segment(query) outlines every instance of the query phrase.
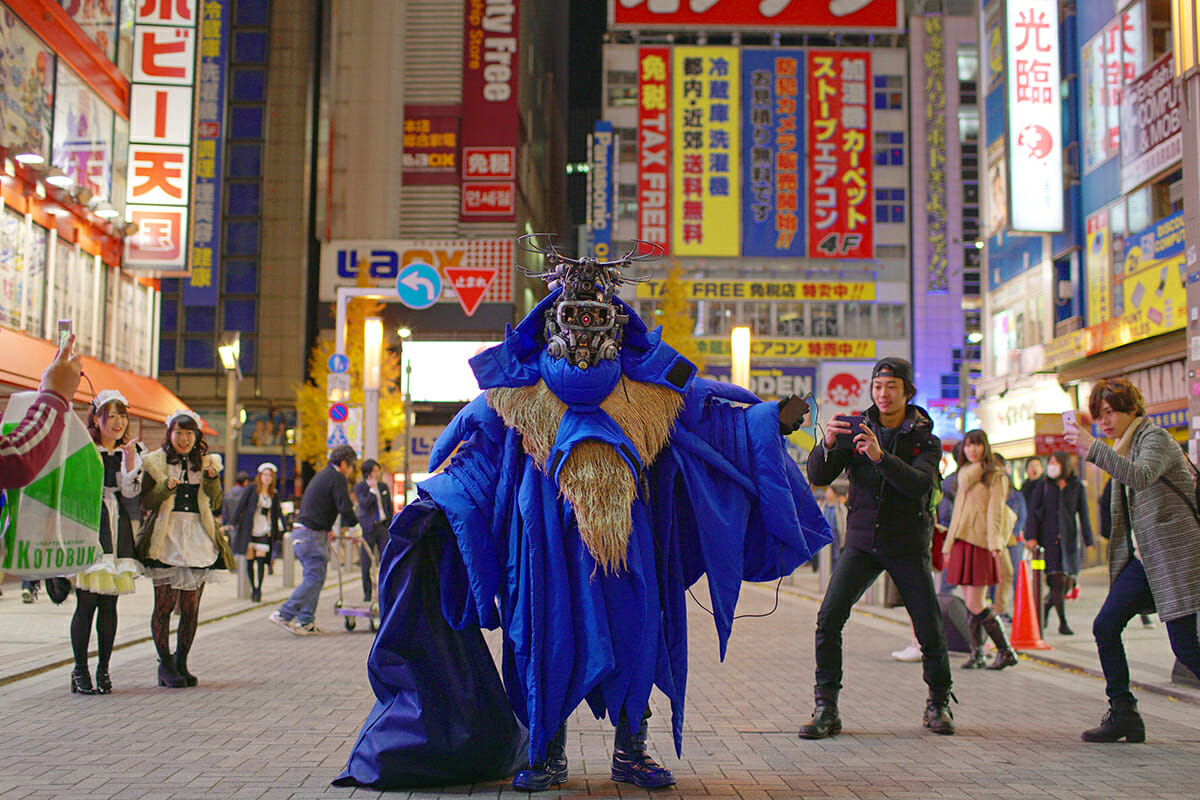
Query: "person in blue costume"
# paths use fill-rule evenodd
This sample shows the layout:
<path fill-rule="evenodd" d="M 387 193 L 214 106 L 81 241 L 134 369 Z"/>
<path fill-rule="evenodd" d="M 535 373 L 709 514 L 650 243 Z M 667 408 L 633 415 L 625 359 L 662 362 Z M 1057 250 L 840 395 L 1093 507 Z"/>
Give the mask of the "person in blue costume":
<path fill-rule="evenodd" d="M 419 497 L 392 520 L 379 581 L 380 629 L 367 664 L 376 701 L 337 784 L 393 789 L 494 780 L 513 774 L 513 788 L 533 792 L 566 782 L 565 722 L 581 702 L 616 726 L 611 778 L 647 789 L 671 785 L 675 778 L 645 752 L 650 689 L 656 685 L 669 699 L 675 753 L 681 753 L 687 666 L 686 591 L 705 576 L 723 658 L 742 580 L 766 581 L 788 574 L 833 538 L 800 468 L 787 456 L 782 436 L 800 425 L 799 398 L 766 403 L 742 388 L 696 377 L 695 366 L 666 344 L 616 294 L 631 263 L 645 257 L 637 247 L 620 261 L 572 260 L 526 237 L 526 247 L 544 255 L 552 291 L 502 342 L 470 360 L 482 393 L 455 417 L 430 452 L 431 470 L 455 453 L 448 467 L 419 485 Z M 480 629 L 503 628 L 501 680 Z"/>

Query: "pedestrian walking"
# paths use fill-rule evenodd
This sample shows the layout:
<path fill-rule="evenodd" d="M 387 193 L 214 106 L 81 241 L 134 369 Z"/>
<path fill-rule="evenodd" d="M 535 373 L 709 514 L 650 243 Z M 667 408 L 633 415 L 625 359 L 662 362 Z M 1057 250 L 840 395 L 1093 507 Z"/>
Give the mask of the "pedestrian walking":
<path fill-rule="evenodd" d="M 922 723 L 938 734 L 954 734 L 955 727 L 950 706 L 952 680 L 942 619 L 933 584 L 930 557 L 934 513 L 930 507 L 942 449 L 927 411 L 911 402 L 915 394 L 912 365 L 903 358 L 882 358 L 872 369 L 871 388 L 873 405 L 865 411 L 857 431 L 846 418 L 836 417 L 827 424 L 824 436 L 808 457 L 807 468 L 810 483 L 826 486 L 845 470 L 850 478 L 845 546 L 827 588 L 817 617 L 815 709 L 811 720 L 800 728 L 801 738 L 820 739 L 841 732 L 842 726 L 837 703 L 842 679 L 842 633 L 852 606 L 883 570 L 888 573 L 897 586 L 922 649 L 923 677 L 930 690 Z"/>
<path fill-rule="evenodd" d="M 119 595 L 133 593 L 135 579 L 143 573 L 135 552 L 134 523 L 123 498 L 140 498 L 143 471 L 140 442 L 128 436 L 128 401 L 119 391 L 105 390 L 98 393 L 89 408 L 87 427 L 100 454 L 104 469 L 104 487 L 102 496 L 99 537 L 101 559 L 75 575 L 76 607 L 70 627 L 71 644 L 75 663 L 70 688 L 74 694 L 107 694 L 112 692 L 109 665 L 118 622 L 117 603 Z M 97 636 L 98 651 L 94 686 L 89 672 L 88 657 L 93 619 Z"/>
<path fill-rule="evenodd" d="M 1110 475 L 1113 480 L 1109 558 L 1110 590 L 1092 625 L 1110 706 L 1099 726 L 1083 732 L 1082 739 L 1090 742 L 1145 741 L 1145 727 L 1129 684 L 1129 669 L 1122 641 L 1123 630 L 1135 614 L 1156 610 L 1166 626 L 1173 653 L 1194 674 L 1200 677 L 1200 639 L 1197 634 L 1197 613 L 1200 609 L 1200 530 L 1187 460 L 1170 434 L 1145 416 L 1145 404 L 1140 390 L 1125 378 L 1103 378 L 1092 387 L 1087 408 L 1091 416 L 1077 414 L 1077 423 L 1066 426 L 1066 438 L 1078 454 Z M 1089 431 L 1093 418 L 1111 445 L 1093 438 Z"/>
<path fill-rule="evenodd" d="M 271 560 L 271 548 L 275 537 L 282 536 L 283 526 L 281 503 L 278 497 L 276 483 L 277 467 L 268 461 L 257 468 L 254 484 L 242 493 L 238 504 L 231 517 L 233 529 L 232 548 L 234 553 L 245 553 L 247 575 L 251 589 L 251 602 L 261 602 L 264 574 Z"/>
<path fill-rule="evenodd" d="M 1015 517 L 1007 505 L 1008 479 L 994 458 L 987 435 L 983 430 L 973 429 L 963 436 L 963 452 L 966 462 L 957 472 L 957 491 L 952 516 L 943 549 L 947 559 L 945 571 L 947 580 L 961 587 L 965 604 L 969 613 L 968 632 L 972 653 L 963 668 L 973 669 L 984 667 L 1000 670 L 1018 663 L 1017 654 L 1010 644 L 1002 623 L 991 606 L 986 604 L 987 588 L 998 583 L 1000 572 L 999 560 L 1009 533 L 1015 523 Z M 998 650 L 993 663 L 987 666 L 984 656 L 985 636 L 990 637 Z"/>
<path fill-rule="evenodd" d="M 1020 491 L 1013 487 L 1010 478 L 1006 501 L 1006 505 L 1011 510 L 1015 520 L 1012 529 L 1008 531 L 1005 546 L 1006 553 L 1002 553 L 999 565 L 1000 569 L 1000 578 L 993 591 L 993 606 L 997 615 L 1007 623 L 1011 623 L 1010 607 L 1015 598 L 1014 591 L 1014 577 L 1024 549 L 1024 530 L 1027 524 L 1028 510 L 1026 502 Z M 994 457 L 1006 476 L 1010 476 L 1010 465 L 1001 454 L 995 453 Z"/>
<path fill-rule="evenodd" d="M 391 494 L 385 482 L 381 480 L 382 468 L 374 459 L 367 459 L 362 466 L 363 480 L 353 487 L 357 501 L 356 514 L 362 533 L 362 543 L 360 560 L 364 602 L 372 602 L 372 591 L 371 564 L 373 559 L 377 564 L 386 542 L 388 527 L 392 519 L 393 509 Z"/>
<path fill-rule="evenodd" d="M 315 623 L 315 613 L 326 576 L 333 525 L 340 513 L 343 526 L 352 532 L 357 529 L 357 519 L 353 503 L 350 499 L 348 481 L 354 473 L 358 456 L 351 445 L 339 445 L 330 453 L 328 465 L 314 476 L 302 496 L 300 509 L 291 535 L 296 558 L 300 561 L 303 571 L 302 580 L 287 601 L 269 617 L 270 621 L 297 635 L 310 635 L 324 633 Z"/>
<path fill-rule="evenodd" d="M 20 488 L 32 482 L 45 466 L 61 439 L 66 415 L 69 411 L 82 374 L 81 356 L 74 351 L 75 338 L 73 333 L 43 373 L 37 397 L 23 417 L 11 431 L 0 435 L 0 490 Z"/>
<path fill-rule="evenodd" d="M 1019 490 L 1026 502 L 1027 507 L 1031 504 L 1033 493 L 1040 484 L 1044 478 L 1044 472 L 1043 465 L 1040 459 L 1035 457 L 1027 460 L 1025 464 L 1025 478 Z"/>
<path fill-rule="evenodd" d="M 1043 631 L 1047 628 L 1051 607 L 1057 611 L 1059 622 L 1058 633 L 1065 635 L 1074 635 L 1066 619 L 1065 600 L 1080 569 L 1080 537 L 1087 548 L 1094 547 L 1085 489 L 1076 472 L 1073 458 L 1066 452 L 1056 452 L 1049 457 L 1044 480 L 1040 481 L 1033 494 L 1032 508 L 1026 524 L 1026 545 L 1030 550 L 1040 545 L 1044 549 L 1045 571 L 1049 592 L 1043 600 Z"/>
<path fill-rule="evenodd" d="M 138 538 L 137 553 L 154 585 L 155 597 L 150 629 L 159 659 L 158 678 L 159 686 L 178 688 L 197 685 L 198 679 L 188 670 L 187 661 L 198 624 L 198 610 L 205 584 L 217 569 L 236 569 L 228 542 L 215 520 L 223 499 L 220 456 L 208 453 L 199 417 L 189 410 L 179 410 L 168 416 L 166 436 L 161 448 L 143 455 L 142 508 L 147 512 Z M 169 625 L 171 613 L 178 607 L 179 618 L 175 653 L 169 647 Z"/>

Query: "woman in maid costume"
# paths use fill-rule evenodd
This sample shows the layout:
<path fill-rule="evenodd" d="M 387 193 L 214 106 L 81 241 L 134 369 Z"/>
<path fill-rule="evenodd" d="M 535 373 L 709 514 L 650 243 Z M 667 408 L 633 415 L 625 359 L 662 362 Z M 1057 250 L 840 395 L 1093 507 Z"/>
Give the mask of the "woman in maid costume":
<path fill-rule="evenodd" d="M 282 537 L 283 528 L 281 505 L 276 489 L 276 478 L 277 466 L 266 461 L 258 467 L 254 485 L 243 492 L 231 522 L 234 528 L 233 539 L 233 552 L 245 554 L 252 602 L 261 602 L 264 573 L 271 560 L 271 542 Z"/>
<path fill-rule="evenodd" d="M 108 669 L 117 627 L 117 600 L 119 595 L 133 593 L 135 579 L 143 570 L 135 557 L 134 528 L 130 513 L 121 498 L 137 498 L 141 490 L 142 464 L 140 443 L 128 435 L 128 401 L 119 391 L 105 390 L 98 393 L 89 408 L 87 427 L 104 464 L 104 487 L 102 497 L 99 538 L 102 558 L 75 576 L 76 606 L 70 629 L 75 665 L 71 678 L 71 692 L 83 694 L 107 694 L 113 691 Z M 97 634 L 98 652 L 94 687 L 88 669 L 88 654 L 93 618 Z"/>
<path fill-rule="evenodd" d="M 234 570 L 234 562 L 227 540 L 214 520 L 222 505 L 223 491 L 219 476 L 222 466 L 219 455 L 207 453 L 199 416 L 188 410 L 177 410 L 168 417 L 166 437 L 161 448 L 143 456 L 142 508 L 147 512 L 138 541 L 138 554 L 154 584 L 155 600 L 150 629 L 159 658 L 158 685 L 173 688 L 197 685 L 197 679 L 187 670 L 187 658 L 198 624 L 198 608 L 205 583 L 212 578 L 212 571 L 223 568 Z M 180 616 L 175 654 L 171 653 L 168 640 L 170 616 L 177 604 Z"/>

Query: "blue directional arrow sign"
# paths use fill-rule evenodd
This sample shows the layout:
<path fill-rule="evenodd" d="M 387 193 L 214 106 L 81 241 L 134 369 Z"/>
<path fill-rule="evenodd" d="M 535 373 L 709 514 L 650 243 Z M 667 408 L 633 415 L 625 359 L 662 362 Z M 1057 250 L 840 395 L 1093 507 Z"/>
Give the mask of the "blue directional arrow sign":
<path fill-rule="evenodd" d="M 422 309 L 430 307 L 438 300 L 442 291 L 441 277 L 436 269 L 431 265 L 419 262 L 415 262 L 403 268 L 397 279 L 397 292 L 402 303 L 413 309 Z"/>

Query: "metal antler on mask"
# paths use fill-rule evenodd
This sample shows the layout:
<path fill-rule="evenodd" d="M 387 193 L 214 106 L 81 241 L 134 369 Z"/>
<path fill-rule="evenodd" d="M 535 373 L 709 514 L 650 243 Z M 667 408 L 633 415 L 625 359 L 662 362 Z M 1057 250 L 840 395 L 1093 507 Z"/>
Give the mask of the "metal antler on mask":
<path fill-rule="evenodd" d="M 546 263 L 544 271 L 535 273 L 521 268 L 522 273 L 562 288 L 562 294 L 551 308 L 546 311 L 545 334 L 549 356 L 563 358 L 582 370 L 605 360 L 615 360 L 619 354 L 624 326 L 629 319 L 614 302 L 622 284 L 646 281 L 650 276 L 628 277 L 623 272 L 635 262 L 658 259 L 665 253 L 660 245 L 635 239 L 633 249 L 616 261 L 601 261 L 593 257 L 570 258 L 556 251 L 554 234 L 529 234 L 518 239 L 523 250 L 543 256 Z"/>

